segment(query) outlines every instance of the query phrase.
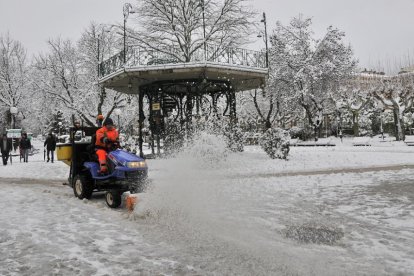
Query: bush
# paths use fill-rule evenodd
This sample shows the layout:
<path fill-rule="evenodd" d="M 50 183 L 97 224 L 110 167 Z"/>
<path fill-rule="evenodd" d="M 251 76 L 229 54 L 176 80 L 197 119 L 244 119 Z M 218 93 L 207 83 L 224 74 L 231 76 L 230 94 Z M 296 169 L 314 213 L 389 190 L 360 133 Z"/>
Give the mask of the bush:
<path fill-rule="evenodd" d="M 244 150 L 244 143 L 243 145 L 244 140 L 243 133 L 239 124 L 238 123 L 233 125 L 232 126 L 229 122 L 225 127 L 224 129 L 224 133 L 223 133 L 226 138 L 226 142 L 229 149 L 234 152 L 243 152 Z"/>
<path fill-rule="evenodd" d="M 291 138 L 297 138 L 301 140 L 305 141 L 312 137 L 313 137 L 313 129 L 311 128 L 304 128 L 295 126 L 288 130 Z"/>
<path fill-rule="evenodd" d="M 296 127 L 293 127 L 289 129 L 289 133 L 292 138 L 301 138 L 302 135 L 303 137 L 304 129 L 299 127 L 294 126 Z"/>
<path fill-rule="evenodd" d="M 277 158 L 280 159 L 287 159 L 289 151 L 289 143 L 290 137 L 288 132 L 282 129 L 278 128 L 274 129 L 270 128 L 264 133 L 260 139 L 259 143 L 263 150 L 273 159 Z"/>

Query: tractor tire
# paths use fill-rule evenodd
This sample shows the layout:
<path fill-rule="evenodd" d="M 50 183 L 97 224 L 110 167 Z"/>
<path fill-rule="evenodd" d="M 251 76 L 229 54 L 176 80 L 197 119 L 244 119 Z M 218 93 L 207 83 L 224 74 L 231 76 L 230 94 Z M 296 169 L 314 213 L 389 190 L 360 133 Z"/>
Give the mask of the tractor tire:
<path fill-rule="evenodd" d="M 76 175 L 73 182 L 73 188 L 74 194 L 77 198 L 82 199 L 87 198 L 85 199 L 90 199 L 92 195 L 93 191 L 93 186 L 92 182 L 89 178 L 84 175 Z"/>
<path fill-rule="evenodd" d="M 119 192 L 113 191 L 109 191 L 105 193 L 105 198 L 107 205 L 111 208 L 118 208 L 121 204 L 122 200 L 121 193 Z"/>

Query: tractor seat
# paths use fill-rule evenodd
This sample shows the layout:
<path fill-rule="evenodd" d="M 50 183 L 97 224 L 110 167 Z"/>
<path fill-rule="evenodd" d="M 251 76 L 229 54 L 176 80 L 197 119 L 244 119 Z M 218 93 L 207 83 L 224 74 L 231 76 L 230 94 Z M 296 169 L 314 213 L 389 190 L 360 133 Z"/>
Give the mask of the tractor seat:
<path fill-rule="evenodd" d="M 91 162 L 98 162 L 98 159 L 96 153 L 95 146 L 96 140 L 96 136 L 94 133 L 91 138 L 91 144 L 87 146 L 87 151 L 89 155 L 89 158 Z"/>

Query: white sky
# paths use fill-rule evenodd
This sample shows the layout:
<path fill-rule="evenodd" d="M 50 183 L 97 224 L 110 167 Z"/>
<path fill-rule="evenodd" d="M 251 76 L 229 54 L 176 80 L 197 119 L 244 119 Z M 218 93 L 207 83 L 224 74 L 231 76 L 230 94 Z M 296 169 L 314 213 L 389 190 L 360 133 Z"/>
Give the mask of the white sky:
<path fill-rule="evenodd" d="M 332 25 L 346 32 L 347 39 L 354 49 L 356 56 L 360 61 L 360 67 L 376 67 L 380 66 L 387 71 L 393 70 L 401 64 L 407 64 L 409 58 L 414 60 L 414 0 L 251 0 L 252 6 L 259 12 L 266 11 L 269 31 L 277 20 L 287 23 L 290 18 L 301 13 L 307 16 L 313 16 L 315 34 L 321 37 L 326 26 Z M 122 21 L 122 7 L 125 0 L 0 0 L 0 34 L 10 33 L 13 38 L 22 41 L 30 55 L 46 51 L 46 39 L 59 36 L 63 38 L 78 39 L 84 28 L 92 21 L 100 23 L 114 23 Z M 253 45 L 260 45 L 259 42 Z"/>

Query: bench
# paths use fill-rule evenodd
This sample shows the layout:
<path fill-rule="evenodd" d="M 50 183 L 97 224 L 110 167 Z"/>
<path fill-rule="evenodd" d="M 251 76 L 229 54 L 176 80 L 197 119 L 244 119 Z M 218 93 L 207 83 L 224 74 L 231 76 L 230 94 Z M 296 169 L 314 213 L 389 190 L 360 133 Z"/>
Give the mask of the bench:
<path fill-rule="evenodd" d="M 404 141 L 407 146 L 414 146 L 414 135 L 407 135 L 406 134 L 405 139 Z"/>
<path fill-rule="evenodd" d="M 355 137 L 352 141 L 353 146 L 371 146 L 371 138 L 369 137 Z"/>

